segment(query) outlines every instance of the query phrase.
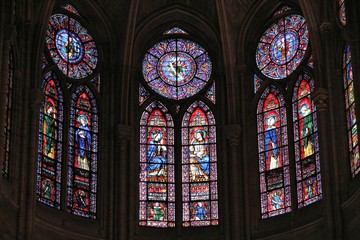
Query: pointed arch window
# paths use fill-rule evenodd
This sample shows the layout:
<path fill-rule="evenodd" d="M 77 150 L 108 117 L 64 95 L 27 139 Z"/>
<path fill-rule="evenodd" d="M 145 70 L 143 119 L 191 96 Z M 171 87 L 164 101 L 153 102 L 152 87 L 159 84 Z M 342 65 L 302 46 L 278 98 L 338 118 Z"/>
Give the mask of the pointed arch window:
<path fill-rule="evenodd" d="M 297 191 L 298 207 L 302 207 L 310 204 L 320 199 L 321 199 L 322 193 L 320 169 L 320 162 L 318 133 L 316 107 L 314 105 L 309 94 L 314 90 L 314 81 L 309 75 L 302 73 L 295 84 L 293 98 L 293 115 L 295 150 L 296 173 L 297 185 Z"/>
<path fill-rule="evenodd" d="M 63 100 L 63 92 L 58 81 L 57 76 L 54 72 L 49 71 L 45 76 L 42 83 L 42 89 L 46 96 L 43 102 L 40 110 L 39 123 L 38 152 L 37 181 L 37 199 L 41 202 L 58 209 L 60 208 L 61 175 L 62 163 L 62 154 L 63 142 L 62 138 L 63 132 Z"/>
<path fill-rule="evenodd" d="M 163 34 L 163 39 L 159 42 L 154 44 L 145 54 L 142 66 L 143 79 L 139 82 L 140 127 L 140 170 L 139 193 L 139 225 L 155 227 L 174 227 L 177 223 L 185 227 L 218 225 L 218 201 L 216 139 L 216 123 L 214 113 L 216 99 L 214 79 L 211 77 L 212 65 L 208 52 L 197 43 L 187 38 L 188 33 L 178 27 L 174 27 Z M 175 189 L 183 189 L 178 194 Z M 175 200 L 175 195 L 183 197 Z M 175 215 L 181 211 L 182 215 Z M 178 172 L 174 169 L 183 169 Z"/>
<path fill-rule="evenodd" d="M 214 116 L 208 106 L 201 101 L 196 101 L 189 107 L 184 115 L 182 123 L 182 183 L 183 217 L 183 226 L 206 226 L 218 224 L 218 204 L 217 181 L 217 168 L 216 145 L 216 124 Z"/>
<path fill-rule="evenodd" d="M 342 25 L 345 26 L 347 22 L 346 13 L 346 7 L 345 2 L 346 4 L 345 0 L 338 0 L 338 5 L 339 13 L 338 11 L 339 16 L 339 20 Z"/>
<path fill-rule="evenodd" d="M 148 226 L 167 227 L 174 227 L 175 223 L 175 189 L 174 166 L 174 124 L 172 118 L 165 106 L 156 100 L 148 106 L 143 113 L 141 118 L 140 135 L 140 166 L 141 170 L 140 177 L 140 225 Z"/>
<path fill-rule="evenodd" d="M 46 34 L 44 52 L 42 58 L 42 69 L 43 73 L 42 90 L 45 95 L 45 99 L 40 109 L 38 143 L 37 181 L 36 188 L 38 201 L 55 208 L 61 209 L 61 202 L 66 201 L 64 205 L 69 213 L 89 218 L 96 218 L 97 169 L 99 122 L 99 113 L 96 97 L 100 89 L 100 76 L 98 62 L 98 52 L 96 44 L 91 35 L 81 22 L 83 21 L 80 14 L 73 5 L 64 4 L 50 17 Z M 61 192 L 61 186 L 67 184 L 67 192 Z M 71 106 L 66 106 L 64 102 L 69 102 Z M 67 169 L 67 173 L 63 172 Z"/>
<path fill-rule="evenodd" d="M 5 139 L 3 148 L 4 154 L 2 161 L 2 174 L 7 177 L 9 173 L 9 169 L 10 147 L 11 126 L 12 104 L 13 92 L 14 70 L 14 52 L 13 47 L 10 47 L 9 49 L 7 67 L 7 87 L 6 91 L 7 93 L 5 101 L 5 129 L 4 127 L 5 133 Z"/>
<path fill-rule="evenodd" d="M 359 149 L 358 138 L 357 123 L 355 101 L 353 75 L 350 45 L 346 44 L 343 51 L 343 73 L 344 91 L 346 111 L 347 126 L 348 138 L 348 142 L 350 157 L 350 165 L 352 177 L 354 177 L 359 173 L 360 169 L 360 162 Z"/>
<path fill-rule="evenodd" d="M 260 179 L 261 205 L 262 218 L 265 218 L 291 211 L 290 171 L 289 166 L 288 145 L 287 116 L 284 98 L 280 91 L 273 86 L 269 86 L 264 92 L 261 97 L 258 105 L 257 116 L 258 126 L 259 158 L 260 160 L 259 165 Z"/>
<path fill-rule="evenodd" d="M 260 180 L 261 212 L 262 219 L 289 212 L 310 204 L 322 198 L 322 193 L 316 108 L 311 99 L 310 94 L 314 89 L 314 81 L 311 77 L 313 73 L 313 60 L 306 20 L 293 7 L 281 6 L 269 22 L 268 27 L 259 39 L 255 55 L 254 89 L 257 96 L 260 96 L 257 107 L 257 117 L 259 164 Z M 292 101 L 287 101 L 285 96 L 292 96 Z M 291 178 L 296 175 L 296 182 L 292 183 Z M 298 202 L 297 206 L 291 206 L 291 202 Z M 294 151 L 294 156 L 288 154 Z M 289 136 L 295 136 L 291 140 Z M 294 197 L 298 201 L 292 201 Z M 286 113 L 286 109 L 291 112 Z"/>

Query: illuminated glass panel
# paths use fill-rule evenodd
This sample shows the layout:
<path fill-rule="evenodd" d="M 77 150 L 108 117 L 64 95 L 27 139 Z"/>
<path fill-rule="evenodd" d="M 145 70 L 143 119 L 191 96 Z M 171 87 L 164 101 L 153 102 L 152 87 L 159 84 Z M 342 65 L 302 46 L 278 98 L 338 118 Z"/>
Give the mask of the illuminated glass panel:
<path fill-rule="evenodd" d="M 14 61 L 13 50 L 14 49 L 10 48 L 7 67 L 7 92 L 5 109 L 6 113 L 5 118 L 5 129 L 4 127 L 5 134 L 4 155 L 2 161 L 2 172 L 4 176 L 7 176 L 9 172 L 9 162 L 10 146 L 11 124 L 12 102 L 13 89 L 14 67 Z"/>
<path fill-rule="evenodd" d="M 308 29 L 304 18 L 299 15 L 289 15 L 279 20 L 267 29 L 261 38 L 256 51 L 256 63 L 260 71 L 266 76 L 273 79 L 284 79 L 296 70 L 303 58 L 307 49 L 309 40 L 308 37 Z"/>
<path fill-rule="evenodd" d="M 140 82 L 139 85 L 139 105 L 141 105 L 149 98 L 150 94 L 143 86 Z"/>
<path fill-rule="evenodd" d="M 216 133 L 216 123 L 213 114 L 207 105 L 200 101 L 197 101 L 189 107 L 184 115 L 182 123 L 182 182 L 183 218 L 183 227 L 196 226 L 203 226 L 218 225 L 218 202 L 217 179 Z"/>
<path fill-rule="evenodd" d="M 146 82 L 155 92 L 167 98 L 178 100 L 190 97 L 199 92 L 206 84 L 210 78 L 212 70 L 212 64 L 207 52 L 198 44 L 190 40 L 180 39 L 166 39 L 154 45 L 145 55 L 143 62 L 142 72 Z"/>
<path fill-rule="evenodd" d="M 290 171 L 289 167 L 288 144 L 287 121 L 287 115 L 285 105 L 284 98 L 280 91 L 271 85 L 263 93 L 259 101 L 257 108 L 257 121 L 258 143 L 259 163 L 260 181 L 261 203 L 261 208 L 262 218 L 266 218 L 271 217 L 291 211 Z"/>
<path fill-rule="evenodd" d="M 212 86 L 210 88 L 206 93 L 205 95 L 214 105 L 216 102 L 216 98 L 215 85 L 215 81 Z"/>
<path fill-rule="evenodd" d="M 304 73 L 299 76 L 294 89 L 293 100 L 293 113 L 294 131 L 295 153 L 296 173 L 297 187 L 298 207 L 300 208 L 319 200 L 322 198 L 322 186 L 320 170 L 320 164 L 319 145 L 316 108 L 311 99 L 310 95 L 314 88 L 314 80 L 308 75 Z"/>
<path fill-rule="evenodd" d="M 80 16 L 77 10 L 70 4 L 65 4 L 61 7 L 64 9 L 79 16 Z"/>
<path fill-rule="evenodd" d="M 313 69 L 314 68 L 313 55 L 311 55 L 308 61 L 307 66 Z"/>
<path fill-rule="evenodd" d="M 181 29 L 177 27 L 175 27 L 171 29 L 166 31 L 166 32 L 163 33 L 163 35 L 176 34 L 183 34 L 188 35 L 188 33 Z"/>
<path fill-rule="evenodd" d="M 99 93 L 100 91 L 100 74 L 98 74 L 98 75 L 90 80 L 90 81 L 94 87 Z"/>
<path fill-rule="evenodd" d="M 56 74 L 52 72 L 48 72 L 45 76 L 42 82 L 42 90 L 45 95 L 45 99 L 40 108 L 38 140 L 37 178 L 36 181 L 36 186 L 37 200 L 50 206 L 59 209 L 60 205 L 61 177 L 62 147 L 63 115 L 63 95 Z"/>
<path fill-rule="evenodd" d="M 48 60 L 46 58 L 44 54 L 42 56 L 42 69 L 45 69 L 46 68 L 48 64 Z"/>
<path fill-rule="evenodd" d="M 254 76 L 254 93 L 256 93 L 264 82 L 264 80 L 260 79 L 255 73 Z"/>
<path fill-rule="evenodd" d="M 360 162 L 359 149 L 357 127 L 356 111 L 355 102 L 354 85 L 353 81 L 352 66 L 351 53 L 350 46 L 346 45 L 344 49 L 343 56 L 343 75 L 345 95 L 347 126 L 348 135 L 350 158 L 350 162 L 352 177 L 353 177 L 359 172 L 360 168 Z"/>
<path fill-rule="evenodd" d="M 67 205 L 68 211 L 76 215 L 92 218 L 96 218 L 96 205 L 97 183 L 97 158 L 98 136 L 98 113 L 96 100 L 88 87 L 80 85 L 72 95 L 70 109 L 70 121 L 69 142 L 68 165 L 69 170 L 67 175 L 68 179 L 67 184 Z"/>
<path fill-rule="evenodd" d="M 139 191 L 140 201 L 139 218 L 141 226 L 163 227 L 175 227 L 175 187 L 174 164 L 174 124 L 171 116 L 165 106 L 159 102 L 155 101 L 148 106 L 143 113 L 140 120 L 140 176 Z"/>
<path fill-rule="evenodd" d="M 338 0 L 339 8 L 339 19 L 341 24 L 345 26 L 347 21 L 346 17 L 346 13 L 345 0 Z"/>
<path fill-rule="evenodd" d="M 284 6 L 282 7 L 278 10 L 275 12 L 274 17 L 286 12 L 293 10 L 288 6 Z"/>
<path fill-rule="evenodd" d="M 86 77 L 92 74 L 97 65 L 98 59 L 98 52 L 94 40 L 85 28 L 76 20 L 63 14 L 55 14 L 50 17 L 46 34 L 46 45 L 54 62 L 62 72 L 70 78 L 81 79 Z"/>

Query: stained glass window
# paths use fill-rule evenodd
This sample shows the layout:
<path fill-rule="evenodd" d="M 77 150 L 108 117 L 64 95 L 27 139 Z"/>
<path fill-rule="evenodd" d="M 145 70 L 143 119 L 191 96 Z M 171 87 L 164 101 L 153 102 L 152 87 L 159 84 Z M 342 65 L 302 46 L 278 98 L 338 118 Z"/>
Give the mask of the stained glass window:
<path fill-rule="evenodd" d="M 299 76 L 294 89 L 293 100 L 293 111 L 294 131 L 295 153 L 297 188 L 297 196 L 299 208 L 312 203 L 322 198 L 322 193 L 320 169 L 320 164 L 319 145 L 317 121 L 316 108 L 311 99 L 310 94 L 314 88 L 314 80 L 308 75 L 304 73 Z"/>
<path fill-rule="evenodd" d="M 214 104 L 216 103 L 216 99 L 215 88 L 215 81 L 213 84 L 206 93 L 205 96 Z"/>
<path fill-rule="evenodd" d="M 209 81 L 212 69 L 212 64 L 207 52 L 198 44 L 190 40 L 182 39 L 165 39 L 149 49 L 145 55 L 143 62 L 143 75 L 148 85 L 157 93 L 167 98 L 178 100 L 190 97 L 199 92 L 206 84 Z"/>
<path fill-rule="evenodd" d="M 338 0 L 339 8 L 339 18 L 340 22 L 342 25 L 346 25 L 347 20 L 346 17 L 346 13 L 345 0 Z"/>
<path fill-rule="evenodd" d="M 313 55 L 311 55 L 308 61 L 307 66 L 311 68 L 315 68 L 314 67 Z"/>
<path fill-rule="evenodd" d="M 45 99 L 41 106 L 39 120 L 38 149 L 36 189 L 37 195 L 37 199 L 41 202 L 56 208 L 60 209 L 61 174 L 62 150 L 63 112 L 63 94 L 57 77 L 54 72 L 48 72 L 45 76 L 42 83 L 42 90 L 45 95 Z"/>
<path fill-rule="evenodd" d="M 71 99 L 70 118 L 69 146 L 68 167 L 68 195 L 67 204 L 69 212 L 86 217 L 95 218 L 96 209 L 97 175 L 97 158 L 98 136 L 98 113 L 96 101 L 91 91 L 85 86 L 79 86 L 73 94 Z"/>
<path fill-rule="evenodd" d="M 355 102 L 354 85 L 353 81 L 352 66 L 351 53 L 350 46 L 346 45 L 344 49 L 343 56 L 343 76 L 345 95 L 346 110 L 347 126 L 349 147 L 350 157 L 350 164 L 352 176 L 353 178 L 360 170 L 360 162 L 359 149 L 357 127 L 356 111 Z"/>
<path fill-rule="evenodd" d="M 97 76 L 90 80 L 90 81 L 94 87 L 99 93 L 100 91 L 100 74 L 97 75 Z"/>
<path fill-rule="evenodd" d="M 139 215 L 140 225 L 144 226 L 165 227 L 175 227 L 175 185 L 174 162 L 174 124 L 172 118 L 167 109 L 164 105 L 157 101 L 150 104 L 143 113 L 140 122 L 140 187 L 140 202 Z"/>
<path fill-rule="evenodd" d="M 45 69 L 47 67 L 48 63 L 48 62 L 45 56 L 44 55 L 43 53 L 42 58 L 42 69 Z"/>
<path fill-rule="evenodd" d="M 183 218 L 183 226 L 206 226 L 218 224 L 218 203 L 217 180 L 216 134 L 216 124 L 214 116 L 209 108 L 202 101 L 195 101 L 187 110 L 183 118 L 182 125 L 182 182 Z"/>
<path fill-rule="evenodd" d="M 211 78 L 212 64 L 208 53 L 199 44 L 185 38 L 174 38 L 174 34 L 183 35 L 188 34 L 177 27 L 164 32 L 162 40 L 151 47 L 145 54 L 142 67 L 142 71 L 146 86 L 143 81 L 139 81 L 139 106 L 141 110 L 140 129 L 140 170 L 139 193 L 139 226 L 164 227 L 175 227 L 175 213 L 179 223 L 182 219 L 182 227 L 211 226 L 218 225 L 218 197 L 216 143 L 216 125 L 214 115 L 211 109 L 216 104 L 216 94 L 215 81 Z M 193 96 L 197 97 L 189 106 L 183 104 L 182 100 Z M 140 107 L 155 97 L 163 96 L 162 101 L 157 100 L 144 107 Z M 175 202 L 178 209 L 175 212 Z M 182 136 L 178 140 L 175 136 Z M 175 199 L 175 195 L 180 197 Z M 178 211 L 181 207 L 182 211 Z"/>
<path fill-rule="evenodd" d="M 262 218 L 266 218 L 292 211 L 291 210 L 290 172 L 289 165 L 287 127 L 287 116 L 284 98 L 280 91 L 271 85 L 263 92 L 257 108 L 257 122 L 259 162 L 261 202 L 261 208 Z"/>
<path fill-rule="evenodd" d="M 5 118 L 5 136 L 4 155 L 2 161 L 2 172 L 4 176 L 7 176 L 9 172 L 10 143 L 11 127 L 11 122 L 12 104 L 13 90 L 14 68 L 14 61 L 13 50 L 14 49 L 10 48 L 9 53 L 7 68 L 7 75 L 8 73 L 7 82 L 7 92 L 5 108 L 6 113 Z"/>
<path fill-rule="evenodd" d="M 171 29 L 164 32 L 163 35 L 178 34 L 183 34 L 188 35 L 188 33 L 183 30 L 182 29 L 178 27 L 175 27 Z"/>
<path fill-rule="evenodd" d="M 139 87 L 139 105 L 141 105 L 147 100 L 150 95 L 150 94 L 144 87 L 140 82 Z"/>
<path fill-rule="evenodd" d="M 274 17 L 286 12 L 293 10 L 288 6 L 284 6 L 282 7 L 278 10 L 275 12 Z"/>
<path fill-rule="evenodd" d="M 63 14 L 53 14 L 50 18 L 46 35 L 46 44 L 53 61 L 64 74 L 71 78 L 78 79 L 84 78 L 92 74 L 97 65 L 98 59 L 98 54 L 95 42 L 85 27 L 84 27 L 75 19 Z"/>
<path fill-rule="evenodd" d="M 254 93 L 256 93 L 259 89 L 263 83 L 265 81 L 261 79 L 255 74 L 254 75 Z"/>
<path fill-rule="evenodd" d="M 40 109 L 39 124 L 37 174 L 37 183 L 36 188 L 37 200 L 45 204 L 58 209 L 63 205 L 68 212 L 80 216 L 96 219 L 97 178 L 98 136 L 99 119 L 97 102 L 95 97 L 100 91 L 100 74 L 97 66 L 98 56 L 96 45 L 90 34 L 80 22 L 79 16 L 74 7 L 68 3 L 55 10 L 63 13 L 69 10 L 70 17 L 64 14 L 56 13 L 50 17 L 46 34 L 41 66 L 44 74 L 42 88 L 45 99 Z M 61 186 L 67 185 L 67 191 L 61 192 Z M 63 132 L 68 133 L 68 136 L 63 136 Z M 62 169 L 63 164 L 68 167 Z M 63 97 L 68 95 L 70 99 Z M 65 143 L 62 138 L 67 139 Z M 64 204 L 59 203 L 64 200 Z M 73 81 L 78 79 L 82 81 Z"/>
<path fill-rule="evenodd" d="M 294 14 L 282 18 L 270 26 L 265 32 L 261 38 L 256 51 L 256 64 L 260 71 L 266 76 L 272 79 L 283 79 L 290 75 L 300 64 L 304 56 L 308 46 L 308 29 L 305 20 L 302 16 Z"/>
<path fill-rule="evenodd" d="M 64 9 L 79 16 L 80 16 L 77 10 L 70 4 L 65 4 L 61 7 Z"/>

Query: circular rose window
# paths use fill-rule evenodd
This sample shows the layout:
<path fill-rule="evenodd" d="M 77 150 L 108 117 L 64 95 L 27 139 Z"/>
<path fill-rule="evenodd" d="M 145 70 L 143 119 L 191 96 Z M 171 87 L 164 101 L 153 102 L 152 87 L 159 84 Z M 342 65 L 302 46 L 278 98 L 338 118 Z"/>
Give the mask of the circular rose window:
<path fill-rule="evenodd" d="M 156 92 L 168 98 L 178 100 L 193 96 L 201 90 L 209 80 L 211 74 L 212 64 L 207 52 L 198 44 L 190 40 L 178 39 L 169 39 L 155 44 L 145 55 L 143 62 L 143 76 L 150 87 Z"/>
<path fill-rule="evenodd" d="M 271 25 L 265 32 L 261 38 L 256 50 L 256 63 L 260 71 L 266 76 L 273 79 L 283 79 L 290 75 L 300 64 L 305 54 L 308 44 L 308 30 L 306 24 L 305 19 L 299 15 L 291 15 L 281 19 L 277 22 Z"/>
<path fill-rule="evenodd" d="M 96 67 L 98 60 L 98 55 L 95 43 L 92 37 L 88 32 L 79 22 L 74 19 L 62 14 L 56 14 L 51 16 L 49 22 L 49 26 L 47 31 L 46 40 L 47 47 L 53 60 L 60 70 L 66 75 L 71 78 L 78 79 L 84 78 L 91 74 Z"/>

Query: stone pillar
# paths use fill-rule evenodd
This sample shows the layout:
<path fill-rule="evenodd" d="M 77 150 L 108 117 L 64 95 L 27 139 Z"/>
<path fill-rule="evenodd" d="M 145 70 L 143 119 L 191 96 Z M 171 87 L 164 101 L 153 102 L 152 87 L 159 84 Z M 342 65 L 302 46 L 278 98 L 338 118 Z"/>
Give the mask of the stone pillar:
<path fill-rule="evenodd" d="M 228 182 L 229 184 L 230 206 L 225 206 L 225 208 L 230 208 L 229 214 L 230 214 L 231 238 L 229 238 L 233 240 L 237 240 L 244 239 L 244 223 L 243 219 L 244 215 L 243 192 L 243 181 L 242 166 L 241 166 L 238 152 L 239 150 L 239 141 L 241 129 L 240 125 L 236 124 L 232 125 L 228 125 L 224 127 L 228 145 L 227 149 L 229 158 L 227 160 L 229 177 Z"/>
<path fill-rule="evenodd" d="M 136 203 L 136 199 L 131 199 L 129 192 L 129 185 L 130 183 L 129 178 L 131 169 L 130 168 L 130 162 L 133 164 L 137 164 L 137 161 L 130 161 L 129 142 L 131 137 L 132 128 L 128 125 L 123 125 L 119 124 L 117 127 L 117 140 L 118 156 L 115 160 L 115 167 L 114 171 L 115 183 L 116 181 L 114 192 L 116 193 L 115 198 L 119 200 L 115 202 L 115 209 L 119 209 L 115 213 L 115 218 L 117 214 L 119 218 L 117 225 L 115 225 L 114 238 L 125 239 L 129 239 L 128 231 L 129 229 L 129 223 L 131 224 L 130 218 L 133 219 L 134 217 L 130 209 L 132 204 Z"/>
<path fill-rule="evenodd" d="M 339 173 L 335 156 L 333 150 L 336 150 L 338 146 L 335 144 L 334 140 L 336 136 L 336 132 L 333 127 L 336 122 L 334 114 L 332 112 L 328 112 L 328 103 L 331 106 L 336 106 L 336 102 L 333 102 L 333 98 L 328 99 L 328 95 L 332 96 L 337 92 L 333 88 L 333 82 L 342 81 L 341 79 L 334 79 L 334 75 L 336 78 L 336 58 L 337 54 L 334 50 L 338 47 L 334 38 L 336 38 L 336 33 L 334 30 L 334 24 L 325 21 L 320 25 L 319 29 L 321 33 L 322 51 L 322 63 L 317 65 L 324 67 L 317 72 L 322 73 L 318 76 L 320 84 L 319 88 L 314 91 L 311 96 L 318 110 L 319 143 L 320 149 L 321 165 L 323 184 L 323 193 L 324 211 L 327 237 L 329 240 L 336 239 L 341 239 L 342 229 L 340 207 L 339 209 L 340 200 L 338 195 L 339 189 Z"/>
<path fill-rule="evenodd" d="M 248 170 L 249 166 L 247 161 L 240 161 L 240 165 L 242 176 L 241 181 L 243 182 L 240 183 L 242 188 L 240 198 L 243 199 L 243 204 L 241 209 L 243 222 L 242 226 L 244 227 L 243 232 L 243 239 L 251 239 L 251 229 L 250 231 L 251 225 L 250 209 L 249 194 L 249 182 Z M 248 126 L 247 121 L 248 119 L 246 115 L 248 105 L 246 104 L 249 102 L 247 93 L 246 89 L 248 89 L 249 83 L 249 76 L 247 71 L 248 69 L 246 64 L 242 63 L 237 65 L 237 71 L 240 77 L 240 98 L 235 102 L 240 102 L 240 106 L 237 106 L 236 110 L 240 108 L 241 118 L 238 120 L 242 122 L 243 126 Z M 240 155 L 243 159 L 249 159 L 248 153 L 247 153 L 245 144 L 247 140 L 247 131 L 243 131 L 241 139 L 242 139 L 241 149 L 244 149 Z M 240 125 L 239 127 L 239 135 L 240 133 Z M 253 75 L 253 73 L 250 74 Z"/>
<path fill-rule="evenodd" d="M 331 149 L 332 143 L 331 138 L 332 140 L 329 123 L 328 104 L 327 102 L 328 96 L 327 90 L 323 88 L 318 88 L 311 93 L 311 97 L 317 109 L 318 121 L 318 131 L 320 151 L 321 171 L 322 182 L 323 190 L 324 214 L 325 220 L 327 239 L 337 239 L 337 226 L 336 222 L 334 208 L 335 210 L 335 204 L 334 195 L 335 193 L 333 188 L 334 184 L 333 178 L 334 174 L 332 161 L 333 161 Z"/>

